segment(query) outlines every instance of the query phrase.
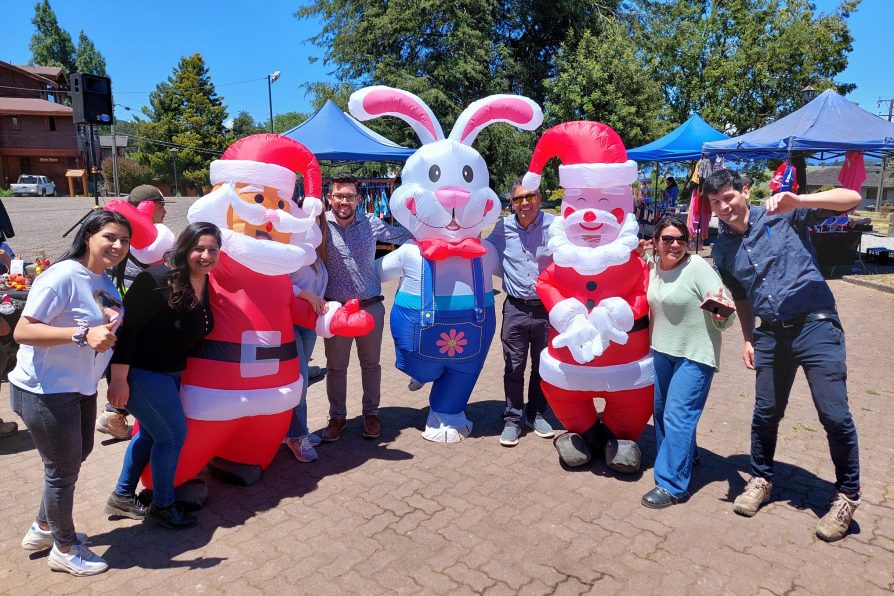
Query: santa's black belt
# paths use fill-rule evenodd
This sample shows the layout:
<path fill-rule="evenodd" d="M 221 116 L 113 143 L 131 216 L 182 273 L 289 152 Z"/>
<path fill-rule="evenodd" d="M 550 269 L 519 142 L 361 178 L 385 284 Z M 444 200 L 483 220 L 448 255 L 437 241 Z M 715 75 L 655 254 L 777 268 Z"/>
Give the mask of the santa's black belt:
<path fill-rule="evenodd" d="M 634 321 L 632 328 L 627 333 L 631 333 L 649 328 L 649 320 L 648 316 L 644 316 Z"/>
<path fill-rule="evenodd" d="M 264 346 L 260 345 L 248 346 L 234 342 L 206 339 L 200 342 L 197 352 L 193 356 L 199 358 L 224 362 L 231 362 L 240 363 L 244 361 L 243 354 L 243 347 L 253 347 L 255 352 L 252 361 L 276 360 L 285 361 L 297 358 L 297 347 L 294 341 L 276 346 Z"/>

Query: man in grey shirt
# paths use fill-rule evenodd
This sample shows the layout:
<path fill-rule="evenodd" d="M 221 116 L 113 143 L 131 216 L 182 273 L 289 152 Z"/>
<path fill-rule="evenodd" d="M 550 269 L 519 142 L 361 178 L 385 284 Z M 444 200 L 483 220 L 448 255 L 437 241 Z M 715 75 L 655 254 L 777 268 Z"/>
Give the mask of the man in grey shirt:
<path fill-rule="evenodd" d="M 327 372 L 326 383 L 330 407 L 328 424 L 320 436 L 324 442 L 333 442 L 338 440 L 346 424 L 347 374 L 352 342 L 356 342 L 361 369 L 363 422 L 361 435 L 366 438 L 377 438 L 380 433 L 379 409 L 381 382 L 381 370 L 380 359 L 385 309 L 382 303 L 381 286 L 375 267 L 376 242 L 404 243 L 412 237 L 406 229 L 393 227 L 372 214 L 357 211 L 359 200 L 357 182 L 354 177 L 344 174 L 333 177 L 327 197 L 331 208 L 326 215 L 329 228 L 327 265 L 329 278 L 325 294 L 325 299 L 343 302 L 355 297 L 376 322 L 373 331 L 362 337 L 333 337 L 324 339 Z"/>
<path fill-rule="evenodd" d="M 500 445 L 513 446 L 518 443 L 523 422 L 539 436 L 545 438 L 552 438 L 555 432 L 541 414 L 548 408 L 540 383 L 539 365 L 541 352 L 546 349 L 550 325 L 548 313 L 535 290 L 537 277 L 552 262 L 545 250 L 549 237 L 549 226 L 556 217 L 541 211 L 542 196 L 539 190 L 529 191 L 522 187 L 520 178 L 516 178 L 510 192 L 512 214 L 500 220 L 486 241 L 491 243 L 500 255 L 503 272 L 503 285 L 506 296 L 503 306 L 503 320 L 501 334 L 504 358 L 504 389 L 506 405 L 503 415 L 504 427 L 500 439 Z M 531 369 L 528 386 L 528 404 L 524 404 L 524 375 L 530 349 Z"/>

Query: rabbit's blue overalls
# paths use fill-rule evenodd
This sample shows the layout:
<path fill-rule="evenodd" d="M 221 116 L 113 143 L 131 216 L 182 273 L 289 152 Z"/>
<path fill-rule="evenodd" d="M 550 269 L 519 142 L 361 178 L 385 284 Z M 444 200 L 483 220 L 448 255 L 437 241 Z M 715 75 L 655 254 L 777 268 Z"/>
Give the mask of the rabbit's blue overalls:
<path fill-rule="evenodd" d="M 492 291 L 485 292 L 481 257 L 470 260 L 473 282 L 473 296 L 435 296 L 436 262 L 422 258 L 421 297 L 398 291 L 390 319 L 391 329 L 395 344 L 397 368 L 420 382 L 433 382 L 430 399 L 431 410 L 443 414 L 457 414 L 464 411 L 485 361 L 495 329 L 495 311 Z"/>

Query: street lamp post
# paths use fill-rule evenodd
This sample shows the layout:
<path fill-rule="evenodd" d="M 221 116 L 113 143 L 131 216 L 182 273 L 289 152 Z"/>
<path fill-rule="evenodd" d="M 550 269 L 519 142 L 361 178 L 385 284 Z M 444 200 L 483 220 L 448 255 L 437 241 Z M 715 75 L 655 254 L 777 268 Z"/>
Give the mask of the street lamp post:
<path fill-rule="evenodd" d="M 272 83 L 276 82 L 280 76 L 280 71 L 277 70 L 273 73 L 267 75 L 268 89 L 269 116 L 270 124 L 270 132 L 273 133 L 274 131 L 273 108 L 272 107 Z"/>
<path fill-rule="evenodd" d="M 801 94 L 803 105 L 806 105 L 812 101 L 818 96 L 819 92 L 814 88 L 808 84 L 801 90 Z"/>
<path fill-rule="evenodd" d="M 175 196 L 179 196 L 179 187 L 177 174 L 176 157 L 178 152 L 177 148 L 171 148 L 170 150 L 172 157 L 173 166 L 174 172 L 175 192 Z"/>

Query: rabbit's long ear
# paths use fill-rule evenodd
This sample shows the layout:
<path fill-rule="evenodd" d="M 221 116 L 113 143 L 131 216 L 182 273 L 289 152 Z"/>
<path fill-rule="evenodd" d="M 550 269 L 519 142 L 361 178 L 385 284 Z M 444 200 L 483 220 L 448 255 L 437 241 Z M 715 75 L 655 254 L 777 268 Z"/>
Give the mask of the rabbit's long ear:
<path fill-rule="evenodd" d="M 350 96 L 348 107 L 351 114 L 359 120 L 364 121 L 383 116 L 391 116 L 399 118 L 410 124 L 424 145 L 444 139 L 442 128 L 430 108 L 417 96 L 409 92 L 385 86 L 371 86 L 360 89 Z"/>
<path fill-rule="evenodd" d="M 526 130 L 534 130 L 543 122 L 543 112 L 539 105 L 534 101 L 522 96 L 501 94 L 487 97 L 472 103 L 462 112 L 449 135 L 449 139 L 454 140 L 466 145 L 471 145 L 479 133 L 488 125 L 500 122 L 507 123 Z"/>

